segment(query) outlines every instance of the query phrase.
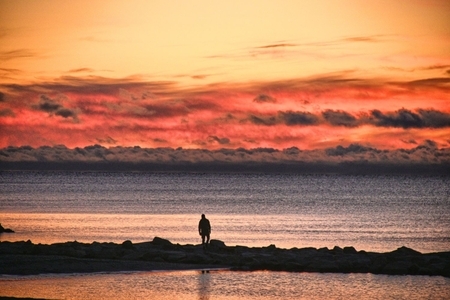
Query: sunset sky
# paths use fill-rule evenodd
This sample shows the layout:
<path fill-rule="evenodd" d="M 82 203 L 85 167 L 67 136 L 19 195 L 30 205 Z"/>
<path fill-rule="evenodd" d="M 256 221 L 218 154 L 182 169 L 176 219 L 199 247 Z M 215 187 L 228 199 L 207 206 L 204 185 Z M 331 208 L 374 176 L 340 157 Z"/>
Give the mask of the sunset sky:
<path fill-rule="evenodd" d="M 450 148 L 450 0 L 426 0 L 232 1 L 44 1 L 0 1 L 0 148 L 26 146 L 34 147 L 63 145 L 70 148 L 98 145 L 105 147 L 123 147 L 203 149 L 272 148 L 281 150 L 292 147 L 309 150 L 357 144 L 378 149 L 412 149 L 432 140 L 438 148 Z"/>

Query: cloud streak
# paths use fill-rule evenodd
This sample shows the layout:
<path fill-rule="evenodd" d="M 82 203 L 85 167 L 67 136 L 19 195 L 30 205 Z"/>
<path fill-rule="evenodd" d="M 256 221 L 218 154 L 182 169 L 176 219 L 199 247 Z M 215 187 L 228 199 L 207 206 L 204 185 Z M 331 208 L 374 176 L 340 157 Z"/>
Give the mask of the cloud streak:
<path fill-rule="evenodd" d="M 333 54 L 329 51 L 334 51 L 336 47 L 344 47 L 355 43 L 362 44 L 381 44 L 389 41 L 390 35 L 369 35 L 365 36 L 353 36 L 335 39 L 310 42 L 289 42 L 283 41 L 237 50 L 231 53 L 211 55 L 207 56 L 208 59 L 252 59 L 260 57 L 286 57 L 286 58 L 303 56 L 319 58 L 330 57 L 334 57 L 339 54 Z M 356 52 L 350 56 L 357 55 Z"/>
<path fill-rule="evenodd" d="M 3 62 L 15 59 L 28 58 L 36 57 L 37 55 L 36 53 L 28 49 L 17 49 L 13 50 L 5 51 L 0 52 L 0 61 L 4 61 Z"/>

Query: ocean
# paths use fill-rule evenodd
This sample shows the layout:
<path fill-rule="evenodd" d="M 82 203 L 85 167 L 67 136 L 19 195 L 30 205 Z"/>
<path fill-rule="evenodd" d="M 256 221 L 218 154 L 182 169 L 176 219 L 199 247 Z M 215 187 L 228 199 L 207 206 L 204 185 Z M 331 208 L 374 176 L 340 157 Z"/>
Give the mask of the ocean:
<path fill-rule="evenodd" d="M 86 242 L 122 242 L 128 239 L 134 243 L 150 241 L 156 236 L 181 244 L 200 244 L 197 225 L 202 213 L 210 220 L 212 227 L 211 239 L 221 239 L 227 246 L 238 245 L 259 247 L 273 244 L 281 248 L 352 246 L 359 250 L 386 252 L 405 246 L 424 253 L 450 251 L 450 176 L 390 175 L 346 175 L 177 173 L 115 172 L 39 172 L 1 171 L 0 176 L 0 222 L 4 227 L 13 229 L 17 233 L 0 235 L 0 241 L 30 240 L 34 243 L 51 243 L 71 241 Z M 432 291 L 434 295 L 450 295 L 449 279 L 440 277 L 388 276 L 365 274 L 318 274 L 261 272 L 249 273 L 212 271 L 206 274 L 191 271 L 187 272 L 144 272 L 107 274 L 0 277 L 0 296 L 7 290 L 10 296 L 76 299 L 81 291 L 70 293 L 70 285 L 83 286 L 87 294 L 107 295 L 99 291 L 103 288 L 127 295 L 160 295 L 160 299 L 179 294 L 175 299 L 248 299 L 300 298 L 317 299 L 323 298 L 323 284 L 340 285 L 344 282 L 353 288 L 331 288 L 327 298 L 339 299 L 344 296 L 352 298 L 370 294 L 368 286 L 373 290 L 392 285 L 393 295 L 374 293 L 375 298 L 414 299 L 414 295 L 424 296 Z M 270 284 L 272 292 L 260 294 L 254 288 L 262 284 Z M 59 281 L 63 282 L 68 294 L 50 286 Z M 208 284 L 207 292 L 199 295 L 199 283 L 206 280 Z M 234 284 L 232 278 L 239 278 L 248 283 L 247 288 Z M 157 288 L 160 281 L 172 283 L 163 289 Z M 413 281 L 411 292 L 405 292 L 404 287 Z M 119 284 L 111 284 L 119 278 L 127 278 Z M 46 295 L 39 287 L 48 286 Z M 24 286 L 32 292 L 23 294 Z M 224 286 L 218 290 L 217 280 Z M 142 286 L 136 287 L 137 282 L 142 282 Z M 184 291 L 183 284 L 191 293 Z"/>

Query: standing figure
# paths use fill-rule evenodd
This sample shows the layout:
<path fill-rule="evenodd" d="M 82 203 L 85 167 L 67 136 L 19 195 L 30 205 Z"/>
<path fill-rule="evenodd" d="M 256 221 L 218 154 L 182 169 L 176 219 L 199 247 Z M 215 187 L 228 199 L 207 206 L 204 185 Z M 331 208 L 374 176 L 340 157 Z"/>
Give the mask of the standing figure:
<path fill-rule="evenodd" d="M 204 248 L 206 248 L 208 243 L 209 243 L 210 239 L 211 226 L 209 220 L 207 219 L 206 218 L 204 214 L 202 214 L 201 217 L 201 219 L 198 226 L 199 234 L 202 238 L 202 244 Z M 205 237 L 206 239 L 206 244 L 205 241 Z"/>

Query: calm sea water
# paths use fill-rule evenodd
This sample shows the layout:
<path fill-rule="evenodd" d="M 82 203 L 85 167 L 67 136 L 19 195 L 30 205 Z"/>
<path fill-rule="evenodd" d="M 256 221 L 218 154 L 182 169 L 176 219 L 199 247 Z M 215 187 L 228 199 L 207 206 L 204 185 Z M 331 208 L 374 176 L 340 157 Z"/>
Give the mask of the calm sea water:
<path fill-rule="evenodd" d="M 152 240 L 155 235 L 182 244 L 196 244 L 200 242 L 196 227 L 201 213 L 205 213 L 212 223 L 212 238 L 219 239 L 230 245 L 265 246 L 272 244 L 284 248 L 353 246 L 358 250 L 390 252 L 403 245 L 422 252 L 450 251 L 450 176 L 361 176 L 270 174 L 225 174 L 86 172 L 4 172 L 0 173 L 0 221 L 4 227 L 13 228 L 17 233 L 0 235 L 2 241 L 30 240 L 36 243 L 48 243 L 72 241 L 87 242 L 122 242 L 127 239 L 135 243 Z M 263 281 L 270 281 L 276 292 L 288 297 L 287 291 L 306 294 L 305 298 L 315 298 L 303 290 L 296 292 L 283 283 L 312 277 L 312 290 L 318 287 L 322 279 L 319 275 L 264 273 L 228 273 L 210 273 L 211 281 L 222 280 L 231 289 L 235 287 L 227 277 L 245 277 L 250 287 Z M 369 283 L 375 285 L 389 281 L 399 289 L 411 280 L 415 286 L 437 289 L 442 279 L 423 277 L 380 277 L 372 275 L 353 275 L 330 275 L 332 285 L 350 279 L 355 286 L 355 295 Z M 12 280 L 1 278 L 0 285 L 14 286 L 14 281 L 31 288 L 33 284 L 44 285 L 63 280 L 82 285 L 87 289 L 96 288 L 88 282 L 103 281 L 111 290 L 112 282 L 120 276 L 141 280 L 165 275 L 134 274 L 95 275 L 84 283 L 85 276 L 63 277 L 16 278 Z M 179 276 L 169 272 L 173 285 L 172 292 L 176 294 L 188 275 Z M 243 298 L 265 299 L 263 295 L 248 296 Z M 341 298 L 340 294 L 330 294 L 330 298 Z M 65 295 L 56 298 L 75 298 Z"/>
<path fill-rule="evenodd" d="M 70 172 L 0 172 L 0 223 L 15 230 L 17 234 L 0 236 L 2 240 L 31 240 L 36 243 L 47 243 L 73 241 L 86 242 L 121 242 L 128 240 L 139 242 L 152 240 L 154 236 L 166 238 L 175 243 L 199 243 L 197 225 L 201 213 L 205 213 L 212 223 L 212 238 L 223 240 L 228 245 L 266 246 L 272 244 L 282 248 L 351 246 L 368 251 L 391 251 L 404 245 L 422 252 L 450 251 L 450 177 L 390 176 L 367 176 L 252 174 L 185 174 Z"/>

